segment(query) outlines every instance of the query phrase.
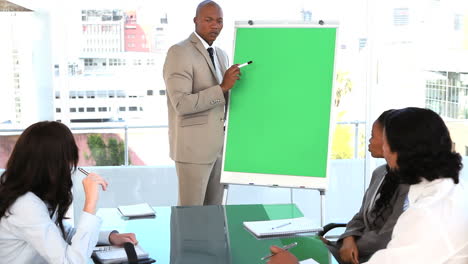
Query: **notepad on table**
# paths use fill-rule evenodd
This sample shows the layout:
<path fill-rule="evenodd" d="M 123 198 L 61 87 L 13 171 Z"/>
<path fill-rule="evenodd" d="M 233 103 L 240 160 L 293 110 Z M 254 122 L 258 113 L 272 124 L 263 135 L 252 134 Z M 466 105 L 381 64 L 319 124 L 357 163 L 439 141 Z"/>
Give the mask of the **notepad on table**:
<path fill-rule="evenodd" d="M 311 220 L 305 217 L 301 217 L 299 218 L 284 219 L 276 220 L 260 221 L 256 221 L 244 222 L 244 227 L 252 233 L 257 237 L 262 238 L 269 237 L 282 236 L 293 235 L 303 233 L 318 232 L 322 230 L 321 227 Z"/>
<path fill-rule="evenodd" d="M 127 255 L 124 248 L 120 247 L 110 246 L 100 246 L 94 248 L 93 252 L 92 257 L 98 260 L 100 263 L 105 264 L 121 263 L 127 261 L 128 259 Z M 145 259 L 149 257 L 149 254 L 142 249 L 139 245 L 135 245 L 135 251 L 137 255 L 138 259 Z"/>
<path fill-rule="evenodd" d="M 122 215 L 123 216 L 132 218 L 133 217 L 151 217 L 155 216 L 155 212 L 151 206 L 147 203 L 143 203 L 139 204 L 122 206 L 118 206 L 118 209 Z"/>
<path fill-rule="evenodd" d="M 299 264 L 317 264 L 319 263 L 314 260 L 315 259 L 310 258 L 299 262 Z"/>

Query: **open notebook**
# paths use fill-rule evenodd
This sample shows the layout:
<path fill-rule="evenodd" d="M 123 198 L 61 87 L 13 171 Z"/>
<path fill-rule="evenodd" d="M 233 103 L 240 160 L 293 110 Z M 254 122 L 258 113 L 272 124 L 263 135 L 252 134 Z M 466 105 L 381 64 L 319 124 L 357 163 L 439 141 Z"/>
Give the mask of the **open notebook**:
<path fill-rule="evenodd" d="M 256 221 L 244 222 L 243 224 L 245 228 L 259 238 L 271 237 L 282 236 L 288 236 L 303 233 L 318 232 L 322 230 L 320 226 L 311 220 L 304 217 L 296 218 L 262 221 Z"/>
<path fill-rule="evenodd" d="M 320 264 L 314 260 L 315 259 L 310 258 L 299 262 L 299 264 Z"/>
<path fill-rule="evenodd" d="M 151 206 L 147 203 L 143 203 L 139 204 L 130 205 L 122 206 L 118 206 L 118 209 L 122 215 L 123 216 L 131 218 L 148 217 L 153 217 L 155 216 L 155 212 Z"/>
<path fill-rule="evenodd" d="M 92 257 L 98 260 L 98 262 L 104 264 L 121 263 L 127 261 L 127 255 L 124 248 L 120 247 L 110 246 L 99 246 L 94 248 L 93 252 Z M 145 259 L 149 257 L 149 254 L 142 249 L 139 245 L 134 246 L 138 259 Z"/>

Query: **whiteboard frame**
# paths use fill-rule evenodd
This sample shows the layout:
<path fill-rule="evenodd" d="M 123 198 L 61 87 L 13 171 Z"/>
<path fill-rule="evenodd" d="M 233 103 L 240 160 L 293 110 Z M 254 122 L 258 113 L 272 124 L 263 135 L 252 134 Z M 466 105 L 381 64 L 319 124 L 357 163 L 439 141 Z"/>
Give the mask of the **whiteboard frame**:
<path fill-rule="evenodd" d="M 260 173 L 240 172 L 224 171 L 226 147 L 224 147 L 220 182 L 225 184 L 249 185 L 260 186 L 279 187 L 309 189 L 315 189 L 324 191 L 328 188 L 329 178 L 331 150 L 333 133 L 335 126 L 334 118 L 335 114 L 333 105 L 335 98 L 336 66 L 336 61 L 339 31 L 339 23 L 336 21 L 325 21 L 321 20 L 309 22 L 299 21 L 257 21 L 250 20 L 246 21 L 236 21 L 235 25 L 232 57 L 234 60 L 237 28 L 336 28 L 334 61 L 333 66 L 332 95 L 330 105 L 331 107 L 330 112 L 328 150 L 327 166 L 325 177 L 300 176 L 294 175 L 264 174 Z M 227 107 L 226 130 L 224 140 L 224 146 L 226 146 L 229 121 L 229 107 Z"/>

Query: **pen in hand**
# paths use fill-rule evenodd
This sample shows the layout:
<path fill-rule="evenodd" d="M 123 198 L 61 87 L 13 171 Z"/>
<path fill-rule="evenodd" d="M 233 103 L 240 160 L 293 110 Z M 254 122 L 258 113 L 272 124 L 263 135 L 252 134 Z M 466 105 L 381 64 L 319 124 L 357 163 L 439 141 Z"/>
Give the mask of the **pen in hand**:
<path fill-rule="evenodd" d="M 80 167 L 78 167 L 78 170 L 83 173 L 87 178 L 90 173 L 82 168 Z M 106 190 L 108 182 L 107 184 L 107 181 L 99 176 L 97 177 L 101 178 L 104 182 L 105 183 L 101 184 L 104 191 Z"/>
<path fill-rule="evenodd" d="M 240 64 L 236 67 L 241 68 L 250 64 L 254 62 L 252 61 L 248 61 L 248 62 Z"/>
<path fill-rule="evenodd" d="M 89 173 L 90 172 L 88 172 L 82 168 L 80 167 L 78 167 L 78 170 L 87 176 Z"/>
<path fill-rule="evenodd" d="M 288 250 L 298 245 L 298 244 L 299 243 L 295 242 L 293 243 L 292 243 L 288 245 L 282 247 L 283 250 Z M 269 255 L 268 255 L 264 257 L 261 258 L 261 260 L 265 260 L 270 258 L 274 256 L 276 254 L 271 254 Z"/>

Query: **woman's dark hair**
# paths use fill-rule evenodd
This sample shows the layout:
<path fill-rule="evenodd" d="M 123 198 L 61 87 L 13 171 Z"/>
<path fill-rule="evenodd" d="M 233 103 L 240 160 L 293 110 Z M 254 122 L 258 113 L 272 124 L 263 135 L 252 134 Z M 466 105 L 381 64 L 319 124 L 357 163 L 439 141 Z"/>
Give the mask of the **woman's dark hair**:
<path fill-rule="evenodd" d="M 375 229 L 378 229 L 383 226 L 388 218 L 391 214 L 393 210 L 393 206 L 391 206 L 391 202 L 394 195 L 400 183 L 399 179 L 392 170 L 389 169 L 387 164 L 387 173 L 378 191 L 379 196 L 375 202 L 374 206 L 371 211 L 371 213 L 374 217 L 374 220 L 372 224 Z"/>
<path fill-rule="evenodd" d="M 397 161 L 398 169 L 395 170 L 402 183 L 417 184 L 424 178 L 430 181 L 440 178 L 452 178 L 455 184 L 459 182 L 459 172 L 462 168 L 461 157 L 458 153 L 452 151 L 452 142 L 449 131 L 441 117 L 432 110 L 412 107 L 402 109 L 393 111 L 386 119 L 384 129 L 390 150 L 397 153 Z"/>
<path fill-rule="evenodd" d="M 71 172 L 76 169 L 78 158 L 78 149 L 72 134 L 68 127 L 61 123 L 45 121 L 30 125 L 22 134 L 19 138 L 7 163 L 6 169 L 0 178 L 0 217 L 8 217 L 10 206 L 15 202 L 17 198 L 28 192 L 32 192 L 47 204 L 50 209 L 49 211 L 51 218 L 56 209 L 57 215 L 56 223 L 64 234 L 63 220 L 68 209 L 72 202 L 73 197 L 71 192 L 72 186 Z"/>
<path fill-rule="evenodd" d="M 384 179 L 380 187 L 379 192 L 379 196 L 374 205 L 371 212 L 375 217 L 373 223 L 374 227 L 376 228 L 384 224 L 387 218 L 391 212 L 390 203 L 393 196 L 395 192 L 399 185 L 399 180 L 391 173 L 387 166 L 387 174 Z M 378 117 L 376 121 L 383 129 L 385 125 L 385 119 L 396 109 L 390 109 L 385 111 Z"/>
<path fill-rule="evenodd" d="M 381 126 L 382 128 L 384 127 L 386 118 L 396 109 L 390 109 L 388 110 L 387 110 L 382 113 L 381 114 L 376 120 Z"/>

